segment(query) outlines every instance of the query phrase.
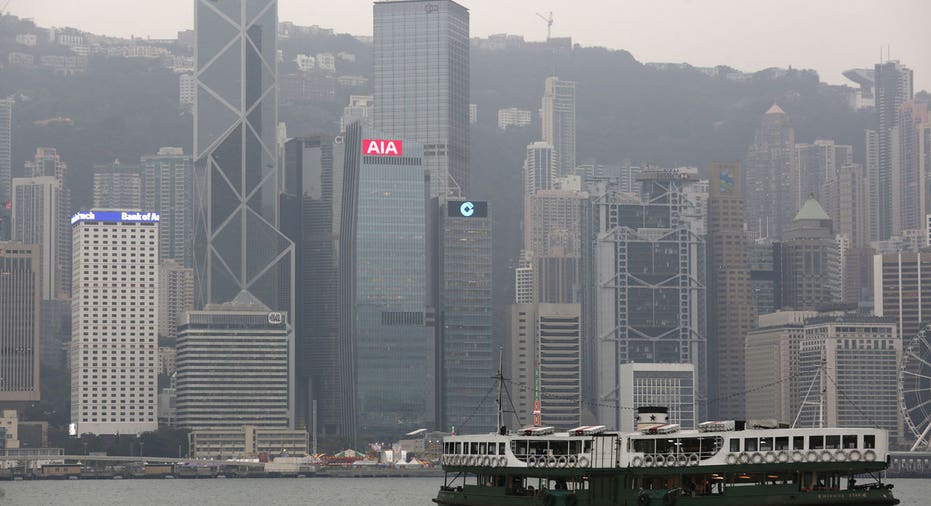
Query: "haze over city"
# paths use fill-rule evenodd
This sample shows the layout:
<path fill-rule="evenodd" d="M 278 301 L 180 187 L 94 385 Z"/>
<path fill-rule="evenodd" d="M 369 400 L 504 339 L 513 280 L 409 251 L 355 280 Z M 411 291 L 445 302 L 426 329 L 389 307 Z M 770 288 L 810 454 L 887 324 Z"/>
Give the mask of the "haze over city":
<path fill-rule="evenodd" d="M 843 83 L 842 70 L 863 66 L 889 47 L 892 58 L 911 62 L 916 72 L 916 89 L 931 89 L 931 61 L 925 48 L 931 47 L 931 3 L 923 0 L 850 0 L 841 2 L 797 0 L 613 0 L 511 0 L 504 3 L 491 0 L 478 0 L 469 4 L 472 37 L 499 33 L 519 34 L 530 40 L 545 40 L 547 24 L 535 14 L 553 12 L 553 37 L 569 36 L 582 45 L 629 50 L 638 61 L 688 63 L 697 66 L 727 65 L 749 73 L 769 67 L 811 68 L 818 71 L 822 80 L 832 83 Z M 33 19 L 44 26 L 71 26 L 99 34 L 159 38 L 172 37 L 176 31 L 193 27 L 193 10 L 188 0 L 165 0 L 135 3 L 129 10 L 123 0 L 11 0 L 6 9 L 16 15 Z M 320 1 L 282 0 L 279 6 L 279 19 L 303 25 L 316 25 L 355 35 L 372 35 L 372 3 L 365 0 Z"/>

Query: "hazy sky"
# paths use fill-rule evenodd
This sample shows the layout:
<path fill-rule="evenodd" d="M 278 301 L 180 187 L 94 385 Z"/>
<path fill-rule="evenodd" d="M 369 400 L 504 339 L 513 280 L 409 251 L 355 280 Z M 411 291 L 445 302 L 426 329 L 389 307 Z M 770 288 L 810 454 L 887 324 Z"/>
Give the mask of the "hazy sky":
<path fill-rule="evenodd" d="M 571 36 L 576 43 L 629 50 L 639 61 L 686 62 L 697 66 L 728 65 L 748 72 L 772 66 L 816 69 L 824 82 L 845 83 L 841 71 L 855 67 L 870 67 L 880 59 L 880 47 L 891 47 L 891 55 L 914 70 L 916 89 L 931 89 L 931 0 L 461 0 L 471 12 L 471 32 L 474 37 L 503 32 L 523 35 L 529 40 L 544 40 L 547 26 L 535 13 L 554 12 L 553 36 Z M 193 0 L 10 0 L 7 9 L 15 15 L 32 18 L 41 26 L 71 26 L 95 33 L 123 36 L 173 37 L 177 30 L 193 26 Z M 371 0 L 279 0 L 279 18 L 283 21 L 334 28 L 338 32 L 370 35 L 372 31 Z"/>

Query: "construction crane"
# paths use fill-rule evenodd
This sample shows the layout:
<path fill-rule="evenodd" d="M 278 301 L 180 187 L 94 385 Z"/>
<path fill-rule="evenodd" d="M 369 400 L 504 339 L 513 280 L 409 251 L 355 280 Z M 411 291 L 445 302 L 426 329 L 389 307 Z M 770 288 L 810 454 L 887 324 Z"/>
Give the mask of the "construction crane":
<path fill-rule="evenodd" d="M 547 17 L 540 13 L 535 14 L 547 23 L 547 36 L 546 40 L 549 41 L 551 38 L 551 30 L 554 20 L 552 11 L 550 11 Z"/>

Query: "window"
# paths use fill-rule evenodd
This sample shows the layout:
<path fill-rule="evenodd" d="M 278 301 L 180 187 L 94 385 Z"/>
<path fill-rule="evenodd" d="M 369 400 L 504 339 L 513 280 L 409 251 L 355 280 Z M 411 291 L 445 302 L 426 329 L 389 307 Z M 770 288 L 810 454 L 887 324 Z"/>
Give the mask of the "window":
<path fill-rule="evenodd" d="M 736 438 L 731 438 L 729 441 L 729 451 L 732 452 L 739 452 L 740 450 L 740 440 Z"/>
<path fill-rule="evenodd" d="M 809 436 L 809 449 L 824 449 L 824 436 Z"/>
<path fill-rule="evenodd" d="M 843 435 L 843 448 L 848 449 L 857 448 L 857 435 Z"/>
<path fill-rule="evenodd" d="M 778 451 L 785 450 L 789 449 L 789 437 L 775 437 L 775 445 L 774 449 Z"/>
<path fill-rule="evenodd" d="M 757 451 L 758 447 L 758 442 L 757 438 L 744 438 L 744 451 Z"/>
<path fill-rule="evenodd" d="M 875 435 L 864 435 L 864 445 L 863 445 L 865 449 L 874 449 L 876 448 L 875 443 Z"/>
<path fill-rule="evenodd" d="M 840 441 L 841 437 L 838 435 L 830 435 L 826 437 L 826 443 L 825 448 L 830 449 L 840 449 Z"/>

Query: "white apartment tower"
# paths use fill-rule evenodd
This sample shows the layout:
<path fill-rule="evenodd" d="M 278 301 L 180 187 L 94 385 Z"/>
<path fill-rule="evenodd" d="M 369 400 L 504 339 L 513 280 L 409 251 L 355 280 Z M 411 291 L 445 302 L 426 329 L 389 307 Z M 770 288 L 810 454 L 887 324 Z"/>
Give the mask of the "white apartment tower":
<path fill-rule="evenodd" d="M 90 211 L 76 213 L 71 219 L 73 230 L 73 270 L 71 364 L 71 421 L 73 434 L 136 434 L 157 429 L 157 336 L 158 294 L 158 214 L 133 211 Z"/>

